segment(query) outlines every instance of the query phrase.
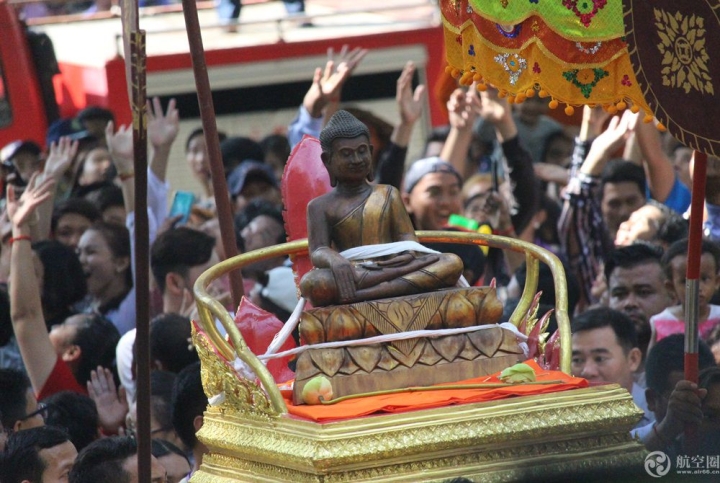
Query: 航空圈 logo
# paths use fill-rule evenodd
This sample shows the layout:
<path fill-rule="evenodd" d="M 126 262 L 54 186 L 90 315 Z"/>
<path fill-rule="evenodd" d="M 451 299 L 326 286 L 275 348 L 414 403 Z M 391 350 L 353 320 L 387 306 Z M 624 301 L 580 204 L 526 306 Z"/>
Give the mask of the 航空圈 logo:
<path fill-rule="evenodd" d="M 670 471 L 672 465 L 670 457 L 662 451 L 654 451 L 647 455 L 644 465 L 646 472 L 651 476 L 657 478 L 664 476 Z"/>

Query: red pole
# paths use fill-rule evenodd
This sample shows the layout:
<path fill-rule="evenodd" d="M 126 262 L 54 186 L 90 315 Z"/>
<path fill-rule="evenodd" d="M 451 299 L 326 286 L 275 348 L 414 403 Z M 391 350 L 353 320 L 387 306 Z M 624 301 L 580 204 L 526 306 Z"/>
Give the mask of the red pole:
<path fill-rule="evenodd" d="M 690 215 L 686 278 L 685 333 L 684 379 L 697 384 L 699 368 L 698 356 L 699 348 L 699 283 L 701 250 L 707 164 L 707 155 L 698 151 L 694 151 L 694 165 L 692 185 L 692 194 Z M 686 442 L 690 448 L 696 443 L 695 428 L 685 428 Z"/>

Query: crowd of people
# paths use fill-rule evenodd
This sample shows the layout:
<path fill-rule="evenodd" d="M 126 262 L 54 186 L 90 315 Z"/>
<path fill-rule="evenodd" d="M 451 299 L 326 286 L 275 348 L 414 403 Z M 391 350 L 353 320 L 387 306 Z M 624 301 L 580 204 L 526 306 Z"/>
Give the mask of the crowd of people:
<path fill-rule="evenodd" d="M 391 185 L 398 191 L 393 206 L 404 206 L 414 230 L 489 230 L 494 234 L 535 243 L 557 254 L 567 269 L 572 330 L 572 372 L 594 383 L 616 383 L 627 389 L 644 413 L 634 432 L 648 449 L 683 454 L 685 425 L 695 425 L 707 454 L 720 454 L 720 305 L 720 159 L 709 159 L 705 227 L 699 284 L 700 380 L 697 385 L 683 379 L 686 251 L 692 166 L 687 149 L 628 110 L 619 114 L 585 107 L 581 126 L 565 126 L 548 116 L 548 103 L 537 94 L 516 105 L 492 90 L 457 88 L 447 99 L 449 123 L 430 132 L 421 159 L 408 161 L 408 146 L 425 106 L 426 87 L 415 83 L 415 66 L 409 61 L 398 80 L 396 100 L 400 120 L 395 126 L 362 109 L 342 105 L 345 113 L 365 122 L 370 153 L 373 167 L 372 183 Z M 114 124 L 113 112 L 93 106 L 50 127 L 45 151 L 31 141 L 18 141 L 2 148 L 3 216 L 0 225 L 0 430 L 0 483 L 49 481 L 92 482 L 132 481 L 137 472 L 137 446 L 134 439 L 136 404 L 134 353 L 136 316 L 134 279 L 135 179 L 131 128 Z M 190 341 L 191 321 L 197 314 L 191 290 L 200 273 L 226 257 L 219 239 L 215 196 L 230 196 L 239 251 L 245 252 L 286 241 L 280 181 L 290 151 L 305 135 L 319 137 L 324 124 L 340 107 L 343 86 L 368 51 L 356 47 L 315 71 L 309 88 L 285 136 L 274 134 L 261 140 L 221 133 L 219 143 L 229 193 L 214 193 L 204 132 L 197 128 L 185 141 L 186 160 L 201 189 L 189 213 L 169 216 L 167 171 L 181 116 L 172 100 L 164 108 L 157 98 L 148 104 L 148 210 L 152 282 L 150 339 L 153 481 L 187 481 L 208 450 L 196 436 L 208 400 L 202 389 L 199 359 Z M 466 245 L 427 244 L 429 248 L 457 255 L 463 262 L 463 274 L 470 286 L 488 285 L 494 280 L 509 315 L 517 302 L 527 274 L 523 255 Z M 290 259 L 281 256 L 242 268 L 248 299 L 285 321 L 299 300 Z M 556 306 L 551 274 L 540 270 L 541 308 Z M 213 290 L 232 312 L 226 285 L 221 280 Z"/>

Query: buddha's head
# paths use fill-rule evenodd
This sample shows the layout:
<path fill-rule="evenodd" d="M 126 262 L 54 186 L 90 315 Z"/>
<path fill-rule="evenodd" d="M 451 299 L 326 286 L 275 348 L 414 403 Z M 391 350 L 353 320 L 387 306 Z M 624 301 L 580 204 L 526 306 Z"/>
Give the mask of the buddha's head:
<path fill-rule="evenodd" d="M 346 111 L 340 110 L 334 114 L 320 134 L 320 139 L 322 151 L 321 158 L 329 173 L 332 187 L 339 182 L 358 182 L 365 179 L 372 181 L 373 177 L 372 154 L 373 148 L 370 142 L 370 135 L 368 127 Z"/>

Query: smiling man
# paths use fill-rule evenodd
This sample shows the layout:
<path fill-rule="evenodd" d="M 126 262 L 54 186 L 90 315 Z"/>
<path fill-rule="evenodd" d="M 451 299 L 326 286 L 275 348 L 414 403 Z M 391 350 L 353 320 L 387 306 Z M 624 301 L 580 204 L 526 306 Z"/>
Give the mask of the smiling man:
<path fill-rule="evenodd" d="M 635 427 L 643 426 L 654 420 L 647 407 L 644 390 L 634 382 L 634 373 L 638 370 L 642 357 L 641 352 L 637 346 L 637 337 L 633 323 L 624 313 L 604 307 L 589 310 L 576 317 L 571 323 L 572 341 L 572 370 L 574 375 L 582 377 L 595 384 L 618 384 L 632 394 L 635 404 L 646 413 Z"/>

